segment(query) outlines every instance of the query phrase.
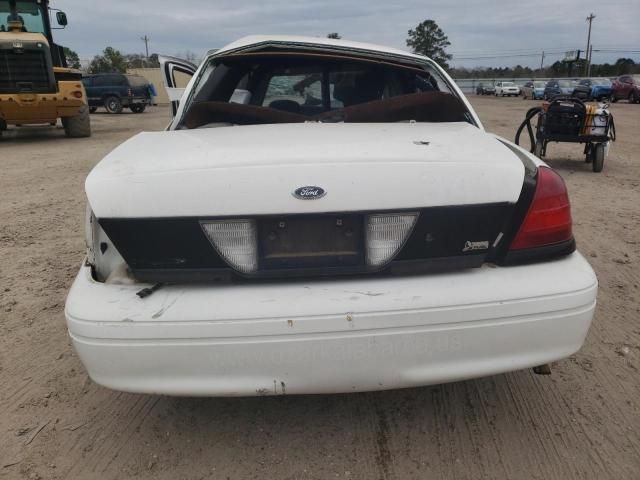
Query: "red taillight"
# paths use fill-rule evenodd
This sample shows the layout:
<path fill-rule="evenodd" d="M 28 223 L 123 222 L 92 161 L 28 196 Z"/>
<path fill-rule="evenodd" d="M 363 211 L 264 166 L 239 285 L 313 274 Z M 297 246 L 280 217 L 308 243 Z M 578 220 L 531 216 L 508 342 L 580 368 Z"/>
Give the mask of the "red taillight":
<path fill-rule="evenodd" d="M 538 167 L 536 191 L 529 210 L 516 236 L 510 246 L 510 250 L 518 250 L 546 246 L 572 240 L 572 221 L 569 201 L 566 187 L 562 178 L 550 168 L 546 167 Z"/>
<path fill-rule="evenodd" d="M 73 91 L 72 94 L 74 97 L 79 99 L 83 97 L 83 93 L 80 91 Z"/>

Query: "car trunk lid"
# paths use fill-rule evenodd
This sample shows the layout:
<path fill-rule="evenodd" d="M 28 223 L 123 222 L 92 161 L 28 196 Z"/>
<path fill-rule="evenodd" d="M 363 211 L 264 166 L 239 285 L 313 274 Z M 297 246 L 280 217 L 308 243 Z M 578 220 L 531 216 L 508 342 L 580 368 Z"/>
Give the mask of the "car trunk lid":
<path fill-rule="evenodd" d="M 442 206 L 516 202 L 522 187 L 524 167 L 511 151 L 495 138 L 467 123 L 404 123 L 382 124 L 303 123 L 299 124 L 241 126 L 140 134 L 118 147 L 93 170 L 87 179 L 86 188 L 90 204 L 98 218 L 198 217 L 295 214 L 405 209 Z M 327 194 L 315 200 L 300 200 L 293 195 L 293 191 L 306 186 L 321 187 Z"/>

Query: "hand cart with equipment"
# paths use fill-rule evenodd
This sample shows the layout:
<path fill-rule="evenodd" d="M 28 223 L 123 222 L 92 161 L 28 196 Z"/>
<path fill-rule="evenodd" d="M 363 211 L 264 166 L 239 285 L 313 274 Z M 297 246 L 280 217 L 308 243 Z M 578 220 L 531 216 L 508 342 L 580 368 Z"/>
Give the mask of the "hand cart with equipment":
<path fill-rule="evenodd" d="M 593 172 L 601 172 L 609 150 L 610 142 L 615 140 L 615 127 L 613 118 L 606 104 L 586 104 L 579 99 L 570 97 L 559 96 L 554 98 L 549 102 L 544 102 L 542 106 L 529 109 L 516 134 L 515 143 L 519 145 L 520 135 L 526 127 L 531 143 L 530 151 L 540 158 L 546 156 L 547 147 L 549 142 L 564 142 L 585 144 L 584 151 L 586 163 L 591 163 Z M 532 121 L 537 116 L 535 136 L 532 125 Z"/>

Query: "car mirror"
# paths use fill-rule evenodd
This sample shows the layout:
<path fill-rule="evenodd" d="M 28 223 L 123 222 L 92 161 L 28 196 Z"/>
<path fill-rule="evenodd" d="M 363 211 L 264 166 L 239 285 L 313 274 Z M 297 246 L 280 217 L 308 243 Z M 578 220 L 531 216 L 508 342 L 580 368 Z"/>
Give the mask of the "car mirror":
<path fill-rule="evenodd" d="M 57 23 L 61 26 L 67 26 L 68 22 L 68 20 L 65 12 L 59 11 L 57 12 L 56 13 L 56 17 Z"/>

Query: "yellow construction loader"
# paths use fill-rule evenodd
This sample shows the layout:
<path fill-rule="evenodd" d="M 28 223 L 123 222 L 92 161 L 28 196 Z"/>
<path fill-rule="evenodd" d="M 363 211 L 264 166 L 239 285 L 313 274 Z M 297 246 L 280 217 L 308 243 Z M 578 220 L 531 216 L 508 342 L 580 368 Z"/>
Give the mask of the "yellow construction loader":
<path fill-rule="evenodd" d="M 54 44 L 50 17 L 54 12 L 58 24 L 62 29 L 68 24 L 65 12 L 49 8 L 49 0 L 0 0 L 0 136 L 8 125 L 55 124 L 60 117 L 67 137 L 87 137 L 91 135 L 90 118 L 86 94 L 81 79 L 83 74 L 78 70 L 68 68 L 63 47 Z"/>

